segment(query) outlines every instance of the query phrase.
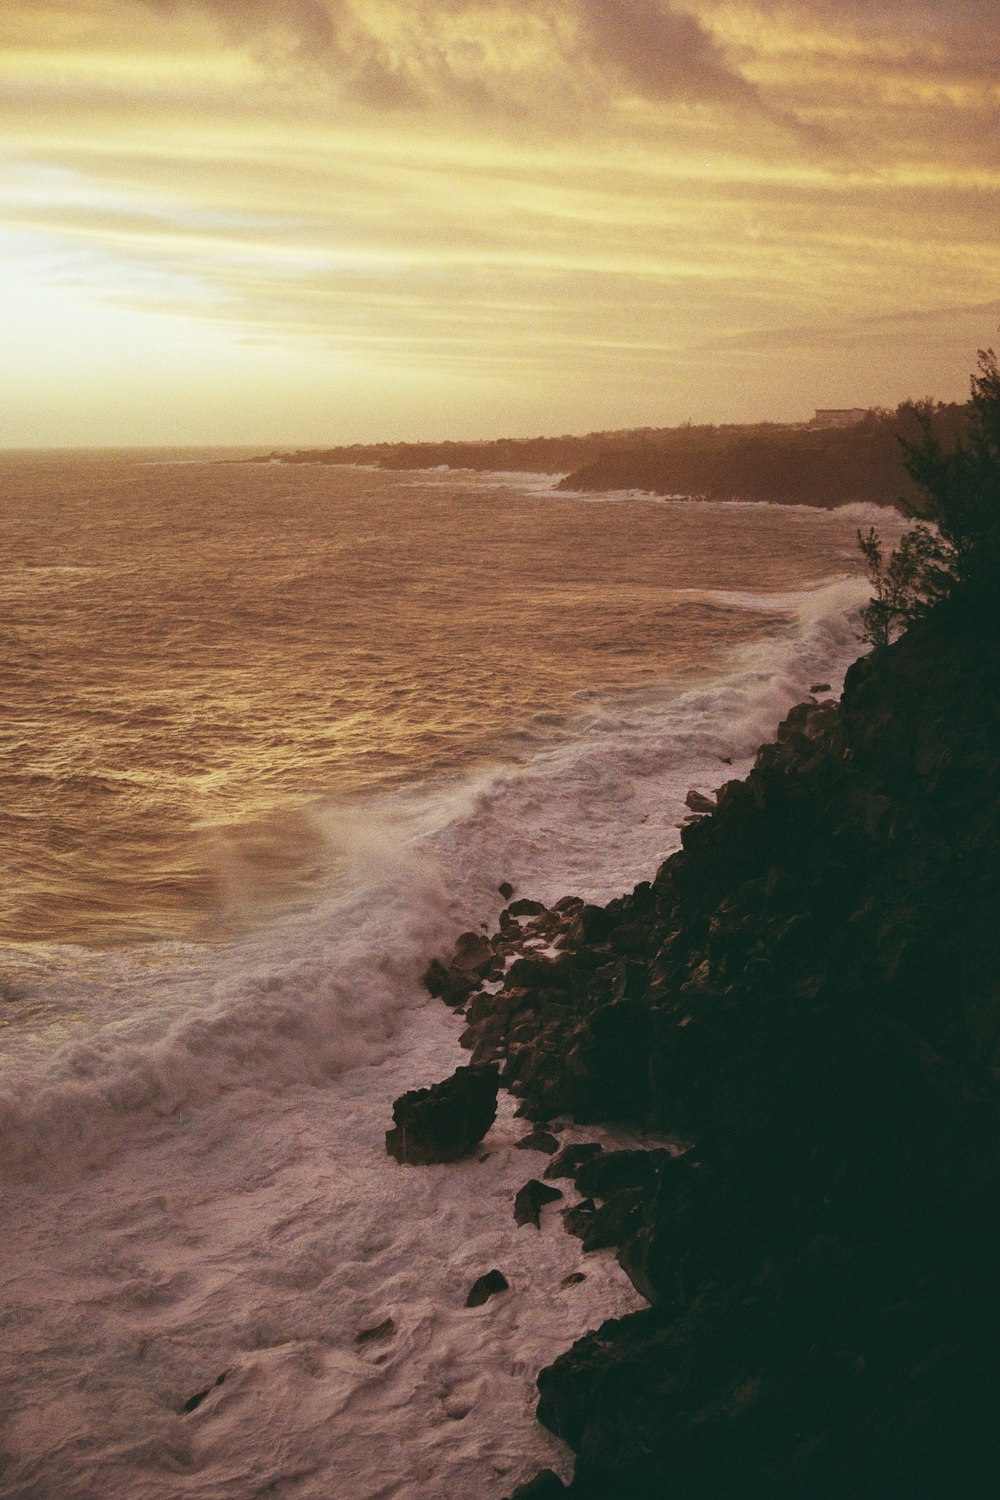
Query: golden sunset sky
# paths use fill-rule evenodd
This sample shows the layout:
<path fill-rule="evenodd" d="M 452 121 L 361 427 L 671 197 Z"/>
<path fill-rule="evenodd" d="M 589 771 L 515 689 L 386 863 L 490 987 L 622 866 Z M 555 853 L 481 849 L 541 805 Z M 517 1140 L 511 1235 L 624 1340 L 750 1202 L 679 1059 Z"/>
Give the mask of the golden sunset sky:
<path fill-rule="evenodd" d="M 893 405 L 908 395 L 964 399 L 977 346 L 994 343 L 1000 318 L 1000 21 L 995 0 L 807 0 L 757 5 L 735 0 L 0 0 L 0 311 L 3 352 L 0 446 L 144 443 L 308 443 L 549 433 L 675 422 L 807 418 L 815 405 Z"/>

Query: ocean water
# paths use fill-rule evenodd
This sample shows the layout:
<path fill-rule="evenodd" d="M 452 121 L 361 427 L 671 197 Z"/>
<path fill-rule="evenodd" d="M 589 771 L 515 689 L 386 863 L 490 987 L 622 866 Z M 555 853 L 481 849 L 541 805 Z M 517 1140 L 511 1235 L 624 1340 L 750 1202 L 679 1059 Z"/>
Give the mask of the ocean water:
<path fill-rule="evenodd" d="M 783 713 L 819 680 L 835 688 L 858 651 L 856 612 L 866 593 L 854 533 L 873 519 L 890 540 L 900 527 L 893 513 L 553 493 L 549 477 L 220 463 L 198 453 L 0 455 L 0 835 L 0 1103 L 4 1297 L 0 1317 L 0 1495 L 15 1500 L 270 1496 L 301 1500 L 500 1498 L 543 1462 L 568 1473 L 569 1454 L 532 1418 L 537 1369 L 599 1319 L 642 1304 L 610 1256 L 583 1257 L 549 1207 L 541 1231 L 513 1226 L 511 1195 L 545 1161 L 513 1147 L 522 1131 L 506 1101 L 480 1159 L 455 1167 L 401 1169 L 382 1150 L 393 1097 L 465 1062 L 454 1017 L 419 987 L 421 969 L 465 927 L 496 924 L 500 880 L 547 901 L 572 892 L 600 901 L 630 888 L 678 844 L 685 793 L 740 774 Z M 463 1307 L 469 1284 L 496 1265 L 512 1290 L 477 1310 Z M 392 1337 L 357 1344 L 356 1333 L 392 1317 Z"/>

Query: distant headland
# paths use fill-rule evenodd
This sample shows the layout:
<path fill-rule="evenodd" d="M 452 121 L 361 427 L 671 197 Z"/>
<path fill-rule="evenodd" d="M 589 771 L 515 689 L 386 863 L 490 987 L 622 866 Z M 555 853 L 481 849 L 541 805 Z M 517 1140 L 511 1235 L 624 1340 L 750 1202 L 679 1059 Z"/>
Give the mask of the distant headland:
<path fill-rule="evenodd" d="M 898 504 L 907 509 L 915 488 L 905 468 L 903 444 L 919 437 L 921 414 L 927 414 L 937 435 L 949 445 L 964 434 L 967 421 L 966 405 L 906 401 L 893 411 L 879 408 L 818 409 L 810 421 L 794 424 L 726 424 L 627 429 L 557 437 L 503 438 L 494 440 L 364 444 L 270 452 L 247 461 L 254 463 L 361 465 L 396 471 L 442 469 L 550 474 L 561 491 L 635 490 L 666 496 L 804 504 L 830 508 L 850 503 Z"/>

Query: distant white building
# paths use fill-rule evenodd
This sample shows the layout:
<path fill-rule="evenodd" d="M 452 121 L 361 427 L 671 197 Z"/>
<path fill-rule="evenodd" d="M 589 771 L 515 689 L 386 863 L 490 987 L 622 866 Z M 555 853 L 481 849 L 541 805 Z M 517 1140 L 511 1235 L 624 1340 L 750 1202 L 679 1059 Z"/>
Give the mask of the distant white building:
<path fill-rule="evenodd" d="M 849 409 L 816 409 L 814 417 L 811 422 L 810 426 L 827 428 L 836 427 L 849 427 L 862 421 L 868 414 L 867 409 L 857 408 Z"/>

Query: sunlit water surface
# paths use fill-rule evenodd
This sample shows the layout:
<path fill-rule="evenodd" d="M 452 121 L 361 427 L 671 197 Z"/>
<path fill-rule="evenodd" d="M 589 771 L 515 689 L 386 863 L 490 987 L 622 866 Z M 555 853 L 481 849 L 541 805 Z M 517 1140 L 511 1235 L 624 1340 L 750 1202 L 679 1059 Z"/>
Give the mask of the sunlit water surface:
<path fill-rule="evenodd" d="M 62 454 L 0 456 L 0 841 L 0 1107 L 4 1290 L 0 1352 L 0 1495 L 6 1500 L 243 1500 L 261 1494 L 286 1500 L 498 1500 L 543 1462 L 568 1473 L 569 1453 L 533 1420 L 536 1371 L 600 1318 L 640 1305 L 613 1258 L 586 1257 L 548 1208 L 541 1234 L 512 1225 L 511 1194 L 542 1162 L 513 1148 L 520 1132 L 507 1100 L 479 1160 L 455 1168 L 401 1169 L 382 1150 L 394 1094 L 442 1076 L 463 1060 L 456 1021 L 419 986 L 421 968 L 464 927 L 497 922 L 500 880 L 549 902 L 570 891 L 604 901 L 647 876 L 678 841 L 686 792 L 740 773 L 786 709 L 822 680 L 836 687 L 857 649 L 857 609 L 864 596 L 855 531 L 875 518 L 890 537 L 899 524 L 887 514 L 554 494 L 548 478 L 212 463 L 203 456 Z M 494 1265 L 505 1269 L 512 1291 L 479 1310 L 463 1307 L 469 1283 Z M 392 1317 L 396 1331 L 385 1342 L 358 1346 L 355 1334 Z M 213 1394 L 188 1414 L 185 1400 L 210 1385 Z"/>

